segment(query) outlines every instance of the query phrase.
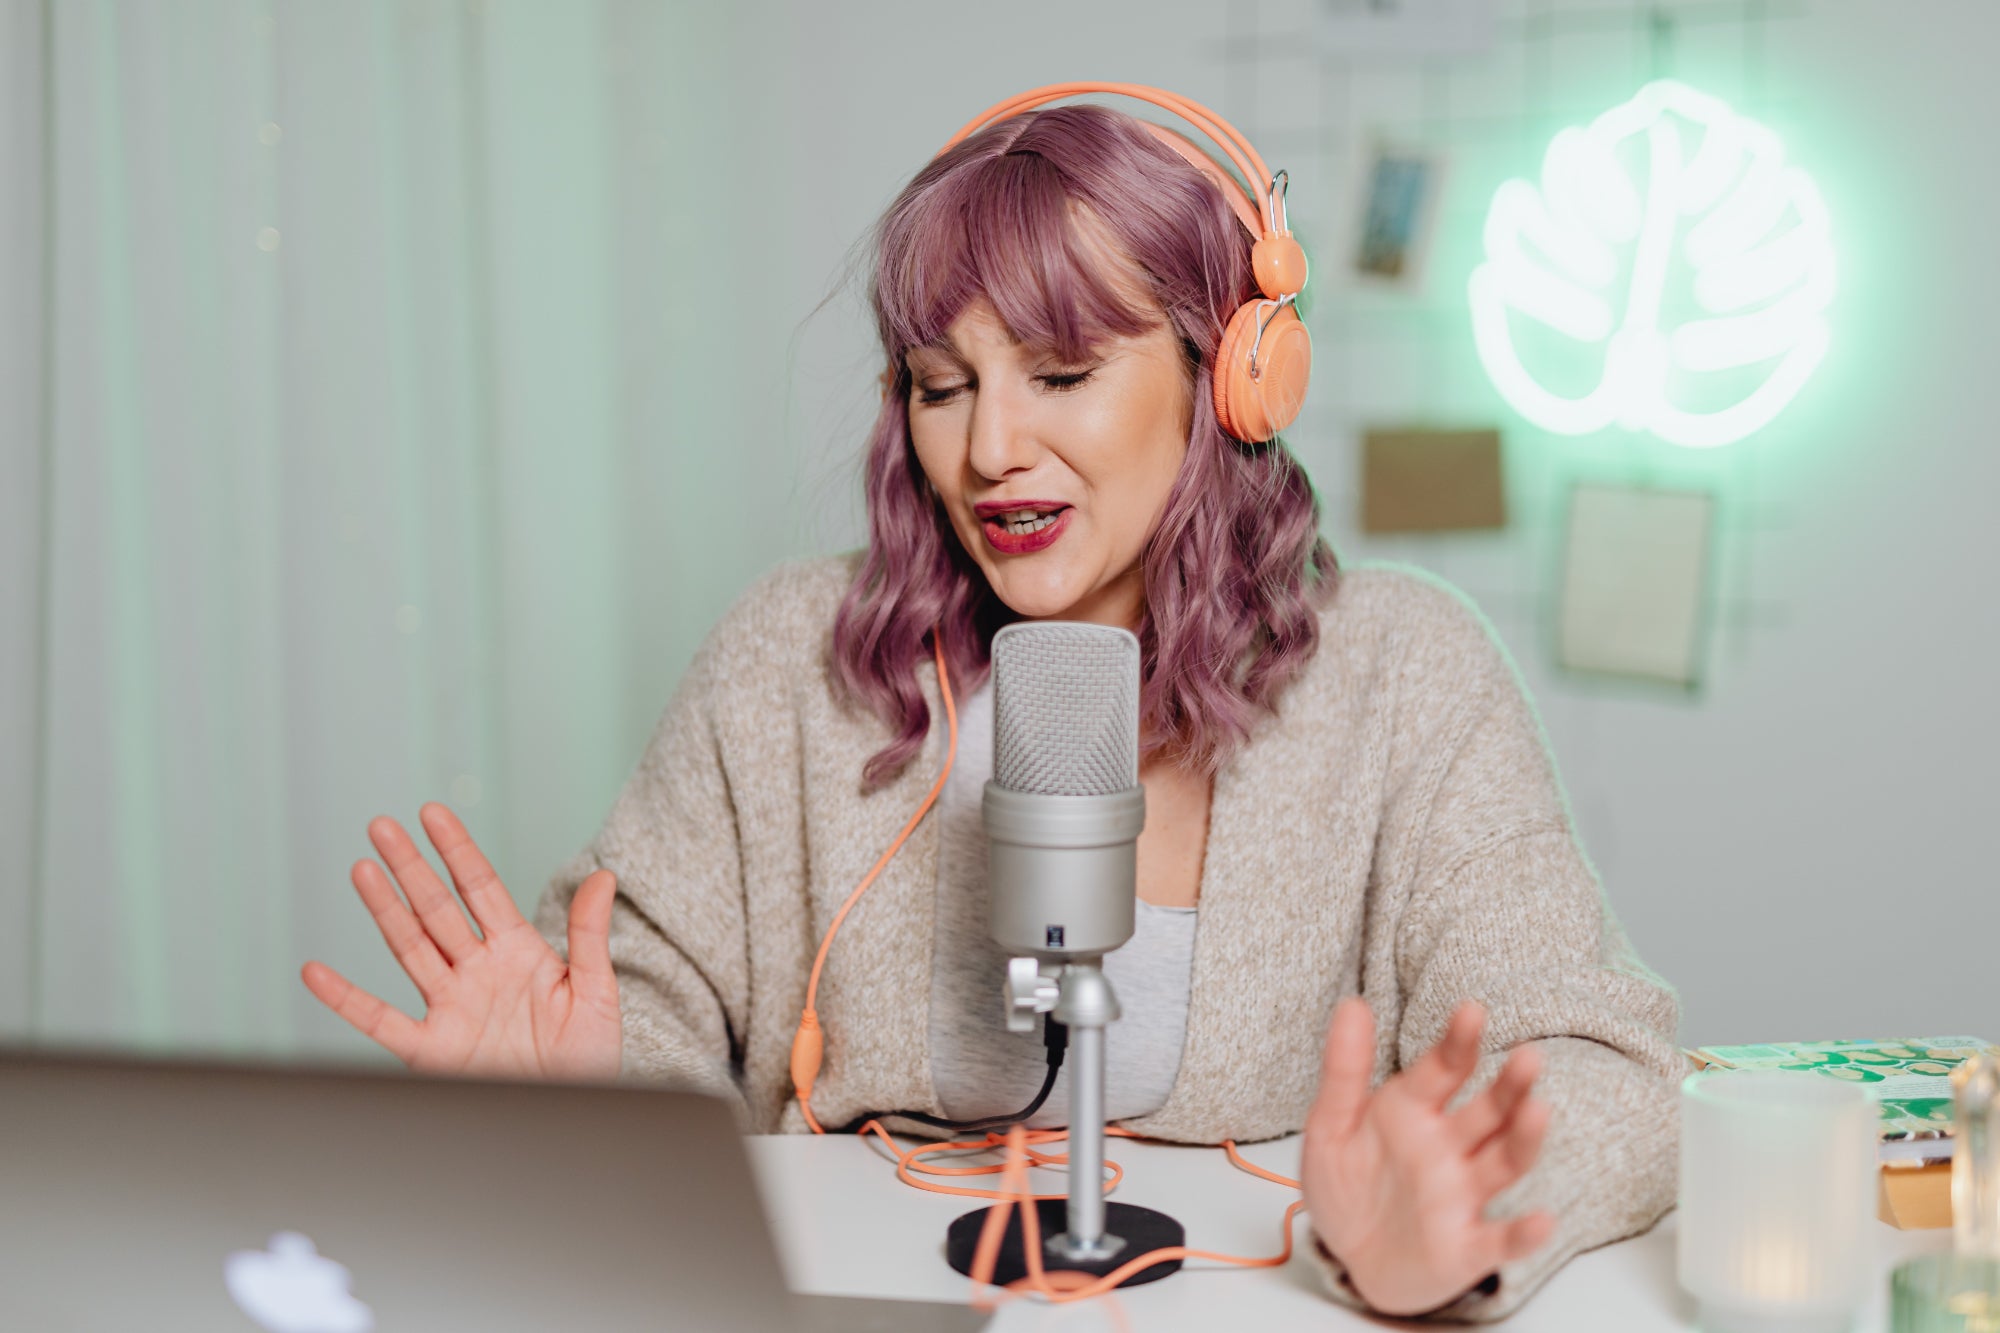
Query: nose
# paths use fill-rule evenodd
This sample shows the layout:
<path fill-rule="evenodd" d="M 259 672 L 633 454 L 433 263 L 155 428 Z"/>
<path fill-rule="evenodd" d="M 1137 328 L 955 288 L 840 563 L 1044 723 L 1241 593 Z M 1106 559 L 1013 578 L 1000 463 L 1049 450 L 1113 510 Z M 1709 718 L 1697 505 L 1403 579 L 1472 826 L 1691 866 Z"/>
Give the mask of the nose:
<path fill-rule="evenodd" d="M 1025 404 L 1014 401 L 1008 388 L 983 386 L 975 396 L 968 426 L 968 462 L 973 470 L 987 480 L 996 481 L 1033 467 L 1041 453 L 1031 426 L 1031 415 Z"/>

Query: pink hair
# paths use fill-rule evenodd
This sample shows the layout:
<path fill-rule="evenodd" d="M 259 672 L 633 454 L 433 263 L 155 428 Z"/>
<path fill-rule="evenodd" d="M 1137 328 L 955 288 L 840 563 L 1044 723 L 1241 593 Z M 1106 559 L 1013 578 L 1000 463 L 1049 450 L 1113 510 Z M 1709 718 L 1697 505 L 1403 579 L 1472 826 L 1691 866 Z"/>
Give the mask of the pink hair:
<path fill-rule="evenodd" d="M 1281 441 L 1247 446 L 1222 433 L 1212 407 L 1212 369 L 1227 319 L 1253 292 L 1249 237 L 1215 184 L 1124 114 L 1094 105 L 1072 105 L 1025 114 L 981 131 L 931 162 L 905 188 L 877 225 L 871 301 L 893 382 L 874 426 L 865 465 L 870 537 L 865 560 L 838 611 L 832 641 L 833 666 L 844 688 L 896 730 L 895 738 L 866 763 L 863 782 L 872 789 L 900 771 L 919 749 L 931 718 L 915 677 L 933 625 L 941 627 L 955 688 L 967 692 L 985 679 L 993 631 L 1016 617 L 994 594 L 959 542 L 915 457 L 909 438 L 907 350 L 936 338 L 982 294 L 1014 335 L 1075 363 L 1103 337 L 1144 332 L 1165 312 L 1188 358 L 1193 410 L 1187 456 L 1143 554 L 1142 725 L 1147 753 L 1168 748 L 1209 773 L 1217 770 L 1316 650 L 1319 607 L 1337 578 L 1334 552 L 1318 534 L 1318 505 L 1303 470 Z M 1129 307 L 1087 260 L 1073 219 L 1075 209 L 1087 210 L 1139 272 L 1158 311 Z"/>

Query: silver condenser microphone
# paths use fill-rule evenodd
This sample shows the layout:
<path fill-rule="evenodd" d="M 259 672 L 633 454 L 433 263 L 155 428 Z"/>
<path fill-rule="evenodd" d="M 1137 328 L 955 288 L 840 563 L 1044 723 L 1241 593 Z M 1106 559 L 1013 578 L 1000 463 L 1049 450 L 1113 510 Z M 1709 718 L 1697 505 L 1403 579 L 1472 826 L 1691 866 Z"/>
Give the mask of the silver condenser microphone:
<path fill-rule="evenodd" d="M 1140 644 L 1127 630 L 1083 623 L 1041 622 L 1007 625 L 993 637 L 994 775 L 983 791 L 983 817 L 988 843 L 992 935 L 1011 956 L 1005 998 L 1008 1027 L 1027 1032 L 1041 1013 L 1068 1026 L 1070 1041 L 1069 1198 L 1043 1203 L 1048 1266 L 1103 1275 L 1132 1255 L 1183 1244 L 1182 1226 L 1162 1212 L 1103 1199 L 1105 1031 L 1120 1015 L 1117 999 L 1100 966 L 1103 955 L 1128 942 L 1135 927 L 1136 843 L 1145 821 L 1144 789 L 1139 780 Z M 968 1272 L 975 1243 L 983 1228 L 984 1209 L 954 1221 L 947 1241 L 954 1266 Z M 1020 1230 L 1010 1221 L 993 1281 L 1005 1283 L 1025 1272 Z M 1160 1261 L 1125 1279 L 1126 1284 L 1155 1280 L 1179 1268 L 1178 1259 Z"/>
<path fill-rule="evenodd" d="M 1137 637 L 1122 629 L 1083 623 L 1047 622 L 1010 625 L 998 631 L 991 646 L 994 678 L 994 776 L 984 789 L 983 814 L 989 845 L 991 931 L 1003 949 L 1051 963 L 1100 956 L 1123 945 L 1134 933 L 1136 840 L 1144 822 L 1144 790 L 1138 779 L 1140 652 Z"/>

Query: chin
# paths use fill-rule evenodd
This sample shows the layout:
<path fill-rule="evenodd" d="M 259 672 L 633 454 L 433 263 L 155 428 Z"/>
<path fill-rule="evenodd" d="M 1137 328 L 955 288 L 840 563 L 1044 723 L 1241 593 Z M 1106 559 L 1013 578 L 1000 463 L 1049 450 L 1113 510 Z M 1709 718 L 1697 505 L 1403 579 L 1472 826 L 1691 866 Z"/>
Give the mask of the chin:
<path fill-rule="evenodd" d="M 989 585 L 998 599 L 1018 615 L 1030 619 L 1060 618 L 1080 604 L 1087 589 L 1081 580 L 1019 577 L 1020 570 L 1013 577 L 988 575 Z"/>

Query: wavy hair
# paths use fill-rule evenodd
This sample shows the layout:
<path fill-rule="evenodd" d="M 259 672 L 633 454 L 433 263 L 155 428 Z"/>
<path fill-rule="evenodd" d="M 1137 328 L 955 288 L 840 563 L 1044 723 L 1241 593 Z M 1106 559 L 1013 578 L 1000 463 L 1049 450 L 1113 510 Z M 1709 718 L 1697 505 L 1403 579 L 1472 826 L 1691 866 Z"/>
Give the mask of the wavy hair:
<path fill-rule="evenodd" d="M 1223 433 L 1212 409 L 1212 369 L 1228 317 L 1254 293 L 1249 236 L 1215 184 L 1125 114 L 1096 105 L 1070 105 L 1017 116 L 973 135 L 927 165 L 899 195 L 875 228 L 871 303 L 889 370 L 864 465 L 870 543 L 833 625 L 832 664 L 842 687 L 894 729 L 894 739 L 866 763 L 863 785 L 872 789 L 891 779 L 918 752 L 931 719 L 916 676 L 933 625 L 942 628 L 947 664 L 959 689 L 974 689 L 986 676 L 992 633 L 1017 616 L 1000 601 L 960 542 L 915 457 L 909 434 L 907 351 L 939 337 L 972 301 L 984 295 L 1014 336 L 1079 362 L 1104 338 L 1139 333 L 1169 320 L 1186 356 L 1193 407 L 1187 453 L 1143 554 L 1141 725 L 1147 754 L 1163 750 L 1210 774 L 1218 769 L 1318 647 L 1318 609 L 1338 577 L 1333 551 L 1318 534 L 1319 506 L 1303 470 L 1282 442 L 1246 446 Z M 1135 308 L 1089 260 L 1078 211 L 1128 259 L 1156 309 Z"/>

